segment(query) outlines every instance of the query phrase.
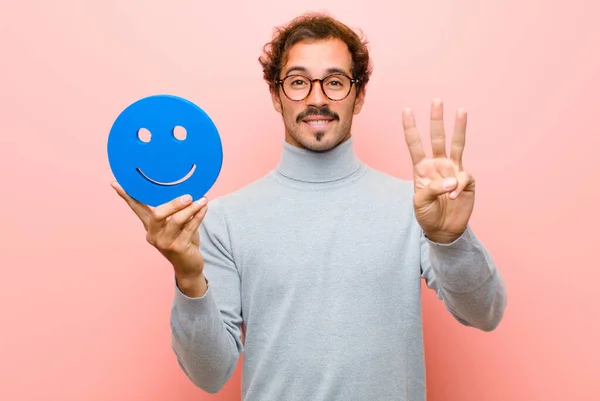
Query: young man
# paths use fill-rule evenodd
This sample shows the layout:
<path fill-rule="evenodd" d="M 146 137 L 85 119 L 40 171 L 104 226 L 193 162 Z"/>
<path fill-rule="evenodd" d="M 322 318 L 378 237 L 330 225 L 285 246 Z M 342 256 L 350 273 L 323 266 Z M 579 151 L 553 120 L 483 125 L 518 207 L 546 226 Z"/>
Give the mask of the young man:
<path fill-rule="evenodd" d="M 279 165 L 266 176 L 233 193 L 211 201 L 209 213 L 206 198 L 194 203 L 182 198 L 152 209 L 129 198 L 117 184 L 113 185 L 145 224 L 148 239 L 173 265 L 176 282 L 171 319 L 173 348 L 182 369 L 197 386 L 214 394 L 227 382 L 244 350 L 242 398 L 246 401 L 289 400 L 426 400 L 421 311 L 420 283 L 423 278 L 459 323 L 486 331 L 493 330 L 502 319 L 506 301 L 503 279 L 483 245 L 478 241 L 468 224 L 473 209 L 475 184 L 473 178 L 463 169 L 461 157 L 465 141 L 466 113 L 458 111 L 450 154 L 446 154 L 441 102 L 434 101 L 431 111 L 432 158 L 426 158 L 411 112 L 405 109 L 402 118 L 407 142 L 414 165 L 414 183 L 380 173 L 362 163 L 354 153 L 351 129 L 353 115 L 360 113 L 371 68 L 367 48 L 357 35 L 340 22 L 323 15 L 305 15 L 280 28 L 260 59 L 276 111 L 282 115 L 286 133 Z"/>

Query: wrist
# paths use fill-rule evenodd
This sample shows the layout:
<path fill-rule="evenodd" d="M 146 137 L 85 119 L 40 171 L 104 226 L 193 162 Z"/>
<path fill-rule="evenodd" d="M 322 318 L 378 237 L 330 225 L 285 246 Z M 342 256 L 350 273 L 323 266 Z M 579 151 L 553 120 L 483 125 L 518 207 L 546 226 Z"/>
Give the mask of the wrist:
<path fill-rule="evenodd" d="M 435 243 L 446 245 L 452 243 L 461 237 L 462 233 L 458 234 L 436 233 L 429 233 L 425 232 L 425 237 L 431 241 Z"/>
<path fill-rule="evenodd" d="M 204 296 L 204 295 L 208 289 L 208 283 L 203 273 L 192 275 L 175 275 L 176 282 L 177 286 L 182 293 L 188 297 L 193 298 L 198 298 Z"/>

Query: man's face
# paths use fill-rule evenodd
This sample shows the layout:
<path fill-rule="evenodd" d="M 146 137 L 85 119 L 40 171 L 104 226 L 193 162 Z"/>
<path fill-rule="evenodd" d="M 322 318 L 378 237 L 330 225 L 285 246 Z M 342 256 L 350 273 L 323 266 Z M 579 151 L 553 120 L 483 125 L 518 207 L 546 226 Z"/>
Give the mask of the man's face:
<path fill-rule="evenodd" d="M 273 106 L 283 117 L 286 132 L 285 137 L 287 142 L 295 146 L 316 151 L 323 151 L 331 149 L 349 138 L 351 134 L 352 115 L 360 113 L 364 100 L 364 90 L 357 96 L 356 87 L 352 86 L 350 93 L 345 99 L 337 101 L 330 100 L 323 92 L 320 83 L 314 82 L 310 94 L 303 101 L 293 101 L 287 98 L 280 86 L 276 93 L 272 93 Z M 305 76 L 310 79 L 324 78 L 334 72 L 342 73 L 354 79 L 351 71 L 352 57 L 346 44 L 337 38 L 327 40 L 299 42 L 289 49 L 287 62 L 283 67 L 279 78 L 283 79 L 289 75 L 296 74 Z"/>

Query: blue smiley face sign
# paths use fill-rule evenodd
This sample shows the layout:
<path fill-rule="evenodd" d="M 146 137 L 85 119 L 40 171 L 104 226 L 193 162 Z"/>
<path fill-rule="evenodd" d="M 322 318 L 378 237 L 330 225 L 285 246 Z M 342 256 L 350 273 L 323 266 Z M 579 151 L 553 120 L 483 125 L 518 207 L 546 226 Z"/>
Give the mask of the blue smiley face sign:
<path fill-rule="evenodd" d="M 215 125 L 209 117 L 200 107 L 185 99 L 170 95 L 154 95 L 139 100 L 124 109 L 114 122 L 109 135 L 107 147 L 109 163 L 116 180 L 131 197 L 149 206 L 158 206 L 185 194 L 191 195 L 194 200 L 201 198 L 214 184 L 220 173 L 223 156 L 221 139 Z"/>

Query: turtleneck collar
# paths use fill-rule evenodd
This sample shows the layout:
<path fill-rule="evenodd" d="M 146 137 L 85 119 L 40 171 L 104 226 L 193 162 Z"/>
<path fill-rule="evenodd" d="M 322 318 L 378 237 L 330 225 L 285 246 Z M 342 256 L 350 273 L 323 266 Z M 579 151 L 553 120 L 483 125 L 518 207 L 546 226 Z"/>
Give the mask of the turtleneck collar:
<path fill-rule="evenodd" d="M 284 139 L 281 157 L 276 169 L 278 173 L 290 179 L 304 182 L 321 183 L 339 180 L 349 176 L 358 171 L 362 164 L 355 153 L 353 145 L 353 136 L 329 151 L 317 152 L 296 147 L 288 143 Z"/>

